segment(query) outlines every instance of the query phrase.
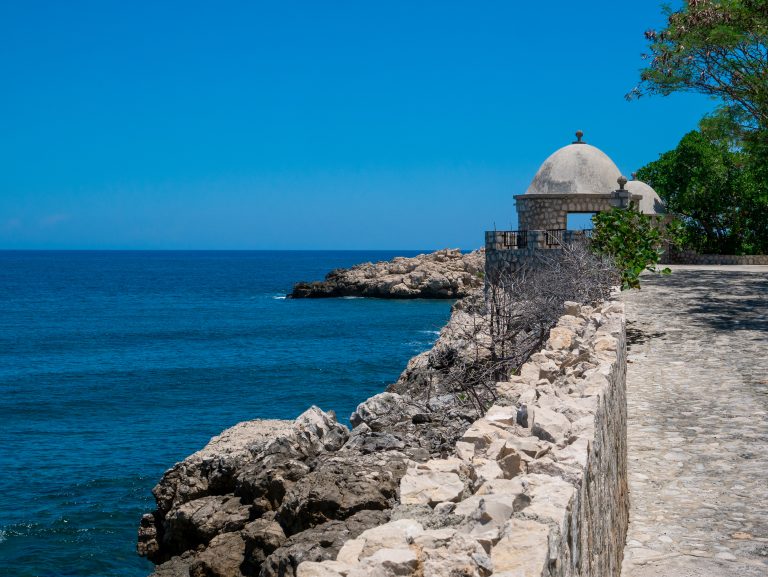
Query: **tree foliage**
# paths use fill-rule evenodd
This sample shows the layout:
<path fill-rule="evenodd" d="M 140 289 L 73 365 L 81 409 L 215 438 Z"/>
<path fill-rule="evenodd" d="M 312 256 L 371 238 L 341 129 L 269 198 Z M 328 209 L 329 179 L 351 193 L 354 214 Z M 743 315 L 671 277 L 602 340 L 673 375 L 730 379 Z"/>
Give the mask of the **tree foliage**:
<path fill-rule="evenodd" d="M 685 135 L 677 147 L 638 171 L 638 177 L 651 185 L 665 202 L 668 211 L 678 216 L 685 225 L 685 245 L 701 253 L 730 254 L 753 254 L 768 250 L 768 190 L 760 184 L 757 166 L 765 162 L 755 162 L 757 157 L 741 149 L 734 148 L 727 132 L 717 132 L 711 125 L 708 135 L 695 131 Z"/>
<path fill-rule="evenodd" d="M 667 25 L 663 30 L 648 30 L 645 34 L 649 44 L 649 52 L 642 56 L 649 63 L 641 72 L 641 83 L 628 94 L 629 98 L 650 94 L 668 95 L 674 92 L 686 91 L 704 94 L 718 98 L 724 104 L 718 115 L 754 138 L 765 139 L 768 132 L 768 0 L 686 0 L 680 10 L 666 9 Z"/>
<path fill-rule="evenodd" d="M 669 274 L 669 269 L 656 269 L 665 251 L 664 246 L 667 239 L 663 233 L 668 229 L 656 225 L 651 216 L 638 212 L 632 204 L 629 208 L 616 208 L 596 214 L 593 218 L 594 225 L 591 242 L 592 249 L 599 254 L 612 257 L 619 271 L 622 290 L 640 288 L 640 275 L 645 271 Z M 668 233 L 672 234 L 673 228 L 669 227 Z"/>

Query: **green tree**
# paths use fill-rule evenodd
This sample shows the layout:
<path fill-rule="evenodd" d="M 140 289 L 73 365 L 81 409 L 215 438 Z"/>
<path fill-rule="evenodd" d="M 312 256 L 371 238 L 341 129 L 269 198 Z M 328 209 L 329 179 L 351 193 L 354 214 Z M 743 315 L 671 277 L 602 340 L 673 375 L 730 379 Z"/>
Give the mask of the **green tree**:
<path fill-rule="evenodd" d="M 599 254 L 610 256 L 614 261 L 619 271 L 622 290 L 640 288 L 640 276 L 644 271 L 657 272 L 664 274 L 670 274 L 669 268 L 659 270 L 657 267 L 664 253 L 666 227 L 658 226 L 651 216 L 640 213 L 632 204 L 629 208 L 614 208 L 609 211 L 599 213 L 593 216 L 593 230 L 591 242 L 592 249 Z"/>
<path fill-rule="evenodd" d="M 662 31 L 648 30 L 645 34 L 649 44 L 649 52 L 642 57 L 649 63 L 641 72 L 639 85 L 628 94 L 628 98 L 649 94 L 667 95 L 676 92 L 686 91 L 710 95 L 720 100 L 722 104 L 717 116 L 747 138 L 765 141 L 768 134 L 768 0 L 686 0 L 680 10 L 665 9 L 668 24 Z"/>
<path fill-rule="evenodd" d="M 685 245 L 702 253 L 731 254 L 753 254 L 768 250 L 768 200 L 765 187 L 759 185 L 757 166 L 764 163 L 754 161 L 757 157 L 733 146 L 727 131 L 718 132 L 710 125 L 708 135 L 695 131 L 686 134 L 675 149 L 661 155 L 657 161 L 652 162 L 638 171 L 638 177 L 651 185 L 665 202 L 668 211 L 678 216 L 686 226 Z"/>

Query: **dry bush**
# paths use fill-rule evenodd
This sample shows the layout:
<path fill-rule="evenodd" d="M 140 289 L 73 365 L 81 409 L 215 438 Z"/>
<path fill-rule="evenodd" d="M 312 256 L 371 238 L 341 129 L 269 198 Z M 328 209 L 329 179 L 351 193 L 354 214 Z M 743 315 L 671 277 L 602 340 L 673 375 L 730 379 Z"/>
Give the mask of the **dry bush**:
<path fill-rule="evenodd" d="M 489 272 L 485 292 L 471 296 L 459 302 L 451 320 L 441 336 L 440 342 L 430 351 L 428 360 L 430 379 L 427 395 L 437 397 L 451 392 L 459 402 L 480 415 L 496 400 L 495 383 L 515 374 L 531 355 L 541 349 L 554 325 L 563 313 L 565 302 L 570 301 L 582 304 L 596 303 L 607 298 L 618 281 L 618 273 L 611 260 L 594 255 L 585 243 L 562 244 L 559 250 L 543 250 L 536 253 L 531 262 L 516 271 L 502 269 Z"/>

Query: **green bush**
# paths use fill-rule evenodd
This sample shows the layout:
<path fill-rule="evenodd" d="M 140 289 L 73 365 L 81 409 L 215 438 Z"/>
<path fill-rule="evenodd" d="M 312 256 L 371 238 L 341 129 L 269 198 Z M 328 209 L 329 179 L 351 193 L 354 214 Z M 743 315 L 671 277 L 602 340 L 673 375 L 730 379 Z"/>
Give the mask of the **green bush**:
<path fill-rule="evenodd" d="M 619 270 L 622 290 L 640 288 L 640 276 L 643 271 L 657 272 L 663 274 L 670 274 L 670 268 L 661 269 L 657 268 L 663 254 L 666 241 L 675 243 L 680 230 L 679 222 L 673 221 L 664 226 L 657 226 L 651 217 L 638 212 L 632 204 L 628 209 L 616 208 L 597 214 L 593 217 L 594 228 L 591 243 L 592 249 L 598 254 L 610 256 Z"/>

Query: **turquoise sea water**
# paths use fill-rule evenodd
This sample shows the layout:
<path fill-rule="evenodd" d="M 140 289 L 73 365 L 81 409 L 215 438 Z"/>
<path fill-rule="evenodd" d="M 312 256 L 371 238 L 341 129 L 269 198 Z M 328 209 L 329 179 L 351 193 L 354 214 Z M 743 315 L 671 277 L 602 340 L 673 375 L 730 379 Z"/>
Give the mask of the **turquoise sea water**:
<path fill-rule="evenodd" d="M 144 576 L 153 566 L 135 555 L 136 531 L 141 514 L 154 508 L 150 491 L 167 467 L 203 446 L 213 435 L 242 420 L 258 418 L 293 418 L 312 404 L 336 411 L 343 423 L 357 404 L 395 380 L 411 356 L 429 347 L 449 315 L 449 301 L 387 301 L 368 299 L 285 300 L 294 281 L 318 279 L 333 268 L 418 253 L 390 252 L 74 252 L 0 251 L 0 576 Z"/>

